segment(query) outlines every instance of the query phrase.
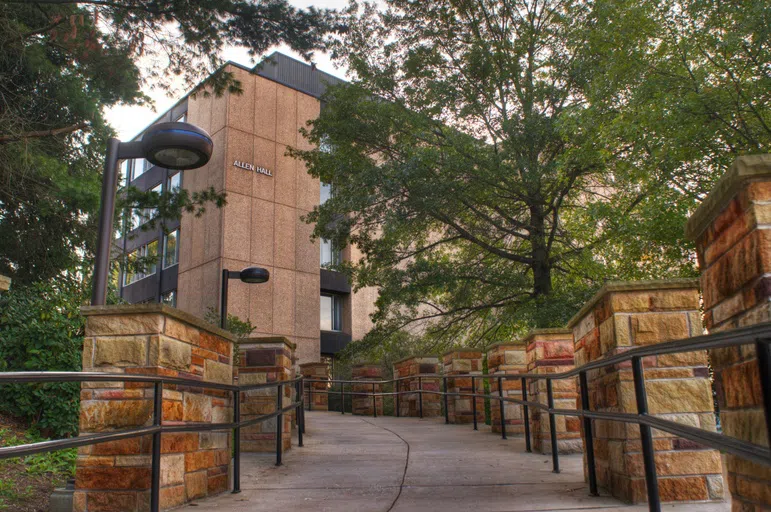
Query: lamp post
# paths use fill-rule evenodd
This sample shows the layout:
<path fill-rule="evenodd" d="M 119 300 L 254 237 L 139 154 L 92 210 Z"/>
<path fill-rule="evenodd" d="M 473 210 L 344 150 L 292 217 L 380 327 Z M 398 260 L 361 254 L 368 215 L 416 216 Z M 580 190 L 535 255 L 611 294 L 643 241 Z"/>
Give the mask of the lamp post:
<path fill-rule="evenodd" d="M 175 170 L 195 169 L 205 165 L 210 159 L 213 149 L 213 143 L 207 132 L 189 123 L 174 122 L 155 124 L 147 130 L 140 141 L 122 142 L 115 138 L 109 138 L 107 145 L 107 150 L 101 194 L 101 202 L 91 305 L 104 305 L 106 300 L 108 276 L 116 191 L 118 178 L 118 160 L 144 158 L 156 165 Z"/>
<path fill-rule="evenodd" d="M 221 302 L 220 306 L 221 318 L 220 327 L 226 330 L 227 320 L 227 306 L 228 284 L 229 280 L 238 278 L 243 282 L 249 284 L 260 284 L 268 281 L 270 276 L 268 269 L 257 267 L 249 267 L 239 271 L 231 271 L 223 269 L 222 274 L 221 297 Z"/>

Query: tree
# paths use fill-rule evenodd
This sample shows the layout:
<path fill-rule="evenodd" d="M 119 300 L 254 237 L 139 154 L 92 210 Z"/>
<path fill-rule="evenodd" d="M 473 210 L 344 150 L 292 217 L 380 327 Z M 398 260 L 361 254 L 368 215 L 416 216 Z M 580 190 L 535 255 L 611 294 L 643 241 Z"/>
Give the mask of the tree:
<path fill-rule="evenodd" d="M 381 338 L 407 325 L 422 324 L 438 343 L 488 340 L 534 326 L 563 326 L 602 279 L 694 275 L 691 247 L 682 240 L 684 219 L 703 190 L 691 194 L 694 183 L 684 171 L 694 168 L 706 151 L 668 153 L 665 140 L 674 128 L 661 98 L 677 104 L 679 91 L 669 80 L 668 69 L 676 60 L 672 50 L 660 45 L 667 9 L 677 10 L 675 3 L 554 1 L 518 2 L 507 0 L 422 1 L 390 0 L 385 11 L 353 4 L 348 13 L 349 32 L 335 48 L 335 56 L 355 73 L 352 84 L 333 88 L 326 99 L 327 105 L 306 135 L 322 149 L 293 152 L 307 162 L 310 173 L 333 185 L 333 198 L 309 215 L 318 236 L 360 246 L 365 258 L 346 267 L 356 286 L 378 286 L 381 291 L 373 336 Z M 703 111 L 691 112 L 682 131 L 697 130 L 706 137 Z M 689 36 L 675 23 L 679 41 Z M 736 111 L 737 103 L 725 102 L 727 112 Z M 723 169 L 709 168 L 710 180 Z M 719 147 L 719 135 L 707 140 Z M 681 103 L 676 116 L 686 118 Z M 667 166 L 657 167 L 667 154 Z"/>
<path fill-rule="evenodd" d="M 77 271 L 93 252 L 105 140 L 113 134 L 103 117 L 104 108 L 117 104 L 140 104 L 150 100 L 141 92 L 142 86 L 170 87 L 172 76 L 181 75 L 188 87 L 219 68 L 220 52 L 225 45 L 245 45 L 253 55 L 263 52 L 272 45 L 283 41 L 307 57 L 321 45 L 324 35 L 335 27 L 333 14 L 325 10 L 296 10 L 284 0 L 249 1 L 239 0 L 177 1 L 120 0 L 116 1 L 0 0 L 0 273 L 11 274 L 17 286 L 50 279 L 66 271 Z M 211 194 L 192 198 L 184 192 L 166 197 L 149 194 L 128 194 L 126 207 L 155 208 L 172 216 L 222 198 Z M 237 91 L 240 85 L 229 74 L 220 72 L 207 83 L 217 94 L 226 89 Z"/>

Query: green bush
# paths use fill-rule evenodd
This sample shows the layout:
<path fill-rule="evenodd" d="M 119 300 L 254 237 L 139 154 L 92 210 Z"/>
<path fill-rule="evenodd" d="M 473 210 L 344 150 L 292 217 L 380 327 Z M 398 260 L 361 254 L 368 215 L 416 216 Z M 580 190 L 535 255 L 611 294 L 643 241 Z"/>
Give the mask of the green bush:
<path fill-rule="evenodd" d="M 11 291 L 0 297 L 0 371 L 80 371 L 84 324 L 79 312 L 84 296 L 81 284 L 63 278 L 54 283 L 38 283 Z M 8 384 L 0 386 L 0 410 L 29 422 L 48 435 L 63 437 L 77 434 L 78 424 L 80 383 L 25 383 L 21 384 Z"/>

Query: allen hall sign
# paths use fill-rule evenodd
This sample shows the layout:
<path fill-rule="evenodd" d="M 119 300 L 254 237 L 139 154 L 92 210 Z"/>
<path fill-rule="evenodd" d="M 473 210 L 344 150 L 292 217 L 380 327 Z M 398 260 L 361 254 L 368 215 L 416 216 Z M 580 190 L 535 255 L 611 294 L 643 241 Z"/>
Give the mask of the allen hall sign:
<path fill-rule="evenodd" d="M 252 171 L 272 177 L 272 172 L 268 169 L 261 167 L 256 166 L 253 164 L 236 160 L 235 160 L 233 164 L 234 167 L 240 168 L 245 170 Z"/>

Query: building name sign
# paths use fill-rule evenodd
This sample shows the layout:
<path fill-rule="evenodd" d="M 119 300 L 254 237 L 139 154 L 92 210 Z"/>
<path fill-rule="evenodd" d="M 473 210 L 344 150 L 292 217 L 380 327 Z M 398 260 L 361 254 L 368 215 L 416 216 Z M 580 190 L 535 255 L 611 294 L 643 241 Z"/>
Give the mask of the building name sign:
<path fill-rule="evenodd" d="M 234 167 L 240 168 L 245 170 L 252 171 L 268 176 L 273 176 L 271 171 L 263 167 L 258 167 L 253 164 L 236 160 L 235 160 L 233 164 Z"/>

